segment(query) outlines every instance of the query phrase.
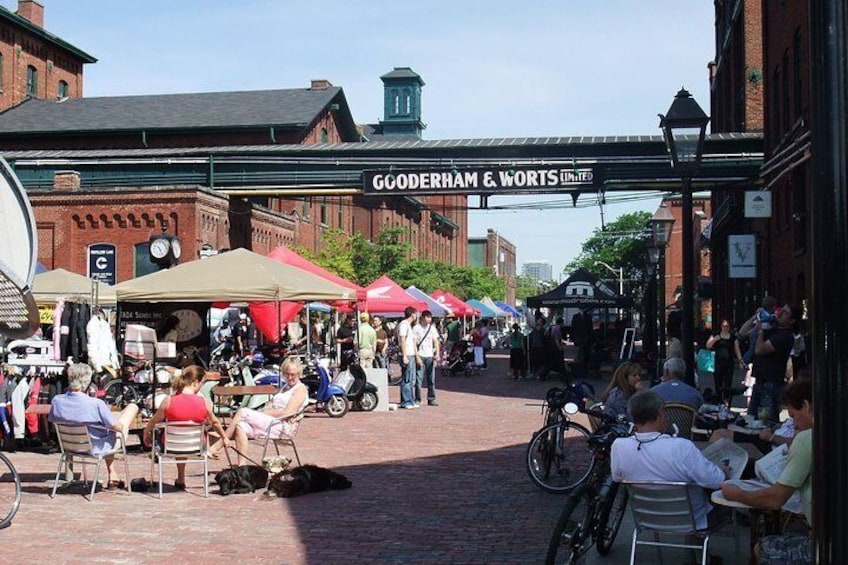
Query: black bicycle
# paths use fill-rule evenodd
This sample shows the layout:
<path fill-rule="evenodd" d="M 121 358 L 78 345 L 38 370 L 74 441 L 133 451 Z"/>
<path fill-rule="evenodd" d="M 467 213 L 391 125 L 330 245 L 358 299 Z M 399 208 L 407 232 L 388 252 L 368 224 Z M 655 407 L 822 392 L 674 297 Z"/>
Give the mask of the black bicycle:
<path fill-rule="evenodd" d="M 555 528 L 550 542 L 546 558 L 546 565 L 565 563 L 571 565 L 576 564 L 594 545 L 600 555 L 607 555 L 611 549 L 620 527 L 628 501 L 627 490 L 612 480 L 610 464 L 610 450 L 614 440 L 632 434 L 632 426 L 597 410 L 583 409 L 581 411 L 602 421 L 598 431 L 590 435 L 587 442 L 594 456 L 594 463 L 587 479 L 569 494 Z M 572 404 L 565 409 L 577 411 L 578 407 Z"/>
<path fill-rule="evenodd" d="M 10 525 L 20 506 L 22 490 L 20 476 L 11 461 L 2 453 L 0 453 L 0 529 L 8 527 Z"/>
<path fill-rule="evenodd" d="M 572 402 L 582 405 L 591 392 L 582 385 L 571 384 L 566 388 L 552 388 L 548 390 L 543 407 L 544 420 L 543 427 L 534 433 L 526 452 L 526 466 L 529 474 L 534 483 L 546 491 L 559 494 L 568 492 L 584 481 L 591 471 L 594 459 L 591 452 L 587 447 L 586 441 L 591 432 L 583 426 L 570 420 L 569 416 L 564 409 L 567 403 Z"/>

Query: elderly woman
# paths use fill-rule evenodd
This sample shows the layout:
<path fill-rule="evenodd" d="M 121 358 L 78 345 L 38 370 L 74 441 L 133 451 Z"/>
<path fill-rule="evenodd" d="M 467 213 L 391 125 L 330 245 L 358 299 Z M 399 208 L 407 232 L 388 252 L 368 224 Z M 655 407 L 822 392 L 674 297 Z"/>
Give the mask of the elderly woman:
<path fill-rule="evenodd" d="M 308 405 L 309 400 L 307 386 L 301 382 L 302 366 L 297 358 L 289 357 L 282 363 L 281 374 L 287 383 L 273 398 L 269 405 L 260 411 L 245 408 L 239 409 L 227 429 L 221 440 L 212 445 L 209 451 L 211 457 L 216 457 L 226 439 L 235 439 L 238 459 L 237 464 L 241 465 L 242 456 L 248 450 L 248 440 L 265 436 L 270 431 L 270 437 L 275 438 L 284 437 L 291 434 L 292 430 L 285 418 L 298 414 Z"/>
<path fill-rule="evenodd" d="M 225 436 L 225 432 L 219 420 L 214 413 L 212 403 L 198 394 L 206 372 L 202 367 L 192 365 L 180 371 L 176 371 L 171 381 L 172 394 L 164 399 L 155 414 L 148 422 L 143 433 L 143 441 L 145 445 L 151 445 L 152 432 L 156 424 L 165 421 L 188 421 L 198 423 L 209 423 L 224 439 L 224 445 L 229 446 L 229 441 Z M 185 463 L 178 463 L 175 488 L 185 490 Z"/>
<path fill-rule="evenodd" d="M 108 431 L 97 428 L 89 428 L 94 454 L 107 453 L 113 449 L 116 443 L 116 432 L 120 432 L 125 440 L 130 425 L 138 413 L 138 406 L 131 404 L 116 416 L 103 400 L 88 396 L 84 391 L 88 389 L 91 381 L 92 369 L 89 365 L 77 363 L 68 367 L 68 391 L 53 398 L 47 421 L 61 423 L 94 425 L 106 427 Z M 125 488 L 123 481 L 119 480 L 113 467 L 113 457 L 108 455 L 105 459 L 109 478 L 104 488 Z"/>
<path fill-rule="evenodd" d="M 627 404 L 629 399 L 637 391 L 637 385 L 641 379 L 641 366 L 636 363 L 626 362 L 620 365 L 616 370 L 611 381 L 606 390 L 602 394 L 601 399 L 604 404 L 604 412 L 612 416 L 617 417 L 621 415 L 627 415 Z"/>

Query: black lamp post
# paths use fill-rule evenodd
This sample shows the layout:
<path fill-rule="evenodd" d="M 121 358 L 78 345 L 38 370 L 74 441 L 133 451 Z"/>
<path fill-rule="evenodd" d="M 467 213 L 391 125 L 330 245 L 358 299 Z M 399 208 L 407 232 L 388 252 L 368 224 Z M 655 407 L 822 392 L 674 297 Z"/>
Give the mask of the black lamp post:
<path fill-rule="evenodd" d="M 656 210 L 650 222 L 652 245 L 649 249 L 649 261 L 657 265 L 659 278 L 658 295 L 659 345 L 659 351 L 658 360 L 664 361 L 666 354 L 666 303 L 665 299 L 666 287 L 665 250 L 670 240 L 675 218 L 663 202 Z"/>
<path fill-rule="evenodd" d="M 705 134 L 709 118 L 700 107 L 687 90 L 681 89 L 676 96 L 666 115 L 659 114 L 660 126 L 671 160 L 672 169 L 682 176 L 682 276 L 683 281 L 682 312 L 682 337 L 687 384 L 694 384 L 694 252 L 694 237 L 692 191 L 691 179 L 698 171 L 703 153 Z"/>

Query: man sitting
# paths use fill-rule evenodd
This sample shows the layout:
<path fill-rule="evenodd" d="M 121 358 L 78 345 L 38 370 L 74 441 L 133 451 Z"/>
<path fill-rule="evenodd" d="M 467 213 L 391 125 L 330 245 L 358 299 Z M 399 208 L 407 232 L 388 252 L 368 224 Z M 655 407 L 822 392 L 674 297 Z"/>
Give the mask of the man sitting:
<path fill-rule="evenodd" d="M 666 426 L 664 411 L 664 399 L 652 390 L 634 393 L 628 401 L 628 413 L 637 430 L 634 436 L 616 439 L 611 448 L 611 468 L 613 481 L 660 481 L 688 483 L 696 527 L 702 529 L 718 523 L 703 489 L 718 489 L 726 477 L 727 472 L 706 459 L 699 449 L 690 440 L 670 436 L 662 431 Z"/>
<path fill-rule="evenodd" d="M 696 412 L 703 405 L 704 401 L 703 397 L 699 391 L 687 384 L 682 380 L 686 370 L 685 364 L 683 360 L 679 358 L 669 358 L 665 363 L 663 367 L 663 382 L 651 389 L 661 396 L 666 402 L 674 402 L 686 404 L 693 407 Z"/>
<path fill-rule="evenodd" d="M 786 466 L 775 484 L 756 490 L 744 490 L 732 484 L 722 484 L 721 489 L 725 498 L 741 502 L 752 507 L 775 510 L 781 508 L 796 491 L 800 491 L 805 515 L 809 524 L 812 524 L 812 428 L 814 424 L 812 406 L 812 382 L 808 380 L 796 380 L 785 388 L 782 394 L 782 400 L 793 420 L 796 433 L 789 450 Z M 768 536 L 762 539 L 757 549 L 760 563 L 813 563 L 813 545 L 811 536 L 787 534 L 780 536 Z"/>
<path fill-rule="evenodd" d="M 91 381 L 92 369 L 88 364 L 72 364 L 68 369 L 69 390 L 65 394 L 54 396 L 47 421 L 69 424 L 99 425 L 110 429 L 110 431 L 94 428 L 89 429 L 94 455 L 111 452 L 116 443 L 116 432 L 120 432 L 125 440 L 130 425 L 134 420 L 138 412 L 138 406 L 132 403 L 116 416 L 112 413 L 109 406 L 102 400 L 88 396 L 84 391 L 88 389 Z M 113 457 L 108 455 L 105 459 L 109 478 L 104 488 L 124 488 L 113 467 Z"/>

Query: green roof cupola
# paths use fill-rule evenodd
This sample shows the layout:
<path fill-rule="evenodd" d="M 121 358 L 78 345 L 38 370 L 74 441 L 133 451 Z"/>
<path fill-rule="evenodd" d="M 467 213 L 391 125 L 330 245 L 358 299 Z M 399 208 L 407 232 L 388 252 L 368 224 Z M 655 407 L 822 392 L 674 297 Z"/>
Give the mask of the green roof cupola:
<path fill-rule="evenodd" d="M 392 71 L 380 77 L 384 84 L 384 118 L 380 122 L 383 135 L 399 135 L 421 137 L 422 130 L 427 126 L 421 121 L 421 88 L 425 84 L 421 77 L 409 67 L 395 67 Z"/>

